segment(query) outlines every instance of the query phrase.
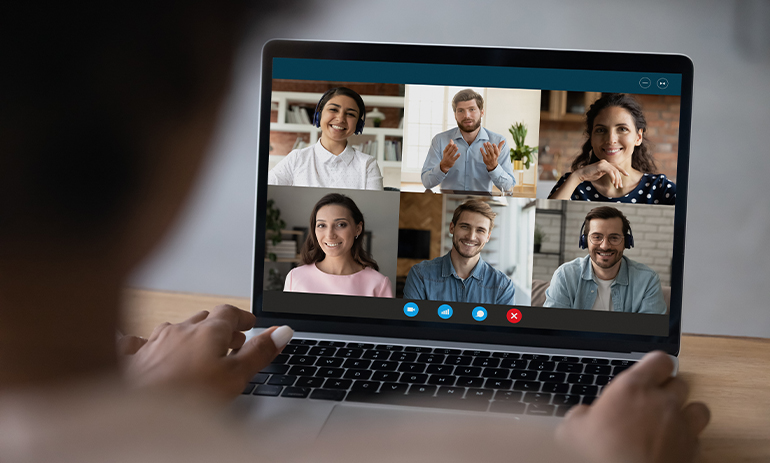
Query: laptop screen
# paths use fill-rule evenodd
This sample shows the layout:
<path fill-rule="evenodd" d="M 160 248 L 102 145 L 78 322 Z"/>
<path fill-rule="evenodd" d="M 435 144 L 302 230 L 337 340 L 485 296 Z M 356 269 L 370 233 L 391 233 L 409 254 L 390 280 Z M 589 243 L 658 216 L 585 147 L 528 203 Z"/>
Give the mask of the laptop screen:
<path fill-rule="evenodd" d="M 691 61 L 683 56 L 663 55 L 372 44 L 275 41 L 266 44 L 263 55 L 253 294 L 253 309 L 262 324 L 285 322 L 301 330 L 498 343 L 646 351 L 657 347 L 676 353 L 680 326 L 692 77 Z"/>

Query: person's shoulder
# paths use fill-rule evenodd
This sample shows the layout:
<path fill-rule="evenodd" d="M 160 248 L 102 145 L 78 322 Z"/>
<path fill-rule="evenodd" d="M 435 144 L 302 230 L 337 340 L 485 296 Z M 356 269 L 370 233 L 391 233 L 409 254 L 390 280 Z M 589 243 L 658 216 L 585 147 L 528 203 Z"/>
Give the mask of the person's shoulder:
<path fill-rule="evenodd" d="M 352 150 L 355 158 L 363 162 L 367 163 L 376 162 L 376 158 L 373 156 L 363 152 L 356 148 L 355 147 L 351 147 Z"/>
<path fill-rule="evenodd" d="M 587 256 L 581 257 L 576 258 L 570 261 L 565 262 L 558 267 L 556 271 L 561 270 L 572 269 L 576 268 L 581 269 L 586 265 L 590 258 L 588 255 Z"/>
<path fill-rule="evenodd" d="M 389 281 L 388 277 L 376 270 L 370 267 L 365 267 L 361 274 L 367 278 L 380 282 L 384 280 L 388 280 Z"/>
<path fill-rule="evenodd" d="M 633 271 L 636 273 L 646 274 L 657 275 L 657 272 L 656 272 L 645 264 L 631 259 L 626 256 L 622 256 L 631 271 Z"/>
<path fill-rule="evenodd" d="M 289 273 L 295 277 L 301 277 L 301 276 L 319 272 L 319 271 L 314 263 L 310 264 L 307 264 L 296 267 L 290 270 Z"/>
<path fill-rule="evenodd" d="M 494 142 L 499 143 L 499 141 L 505 140 L 504 136 L 492 131 L 485 127 L 483 129 L 485 130 L 490 141 Z"/>
<path fill-rule="evenodd" d="M 309 158 L 313 156 L 315 147 L 315 144 L 312 144 L 303 148 L 295 149 L 291 151 L 286 155 L 286 159 L 291 162 L 300 162 Z"/>
<path fill-rule="evenodd" d="M 417 268 L 420 270 L 424 270 L 435 267 L 439 267 L 440 268 L 443 262 L 443 258 L 446 256 L 441 256 L 436 258 L 428 260 L 425 260 L 416 264 L 412 266 L 412 269 Z"/>

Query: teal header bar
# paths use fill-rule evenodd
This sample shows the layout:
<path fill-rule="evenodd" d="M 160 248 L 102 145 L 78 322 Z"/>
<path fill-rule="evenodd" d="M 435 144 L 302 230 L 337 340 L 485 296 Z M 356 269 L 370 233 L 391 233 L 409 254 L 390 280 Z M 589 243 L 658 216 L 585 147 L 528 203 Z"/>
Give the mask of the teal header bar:
<path fill-rule="evenodd" d="M 284 58 L 273 58 L 273 79 L 284 79 L 410 84 L 553 90 L 669 95 L 681 95 L 681 74 L 555 69 L 411 63 L 338 60 L 327 60 Z"/>

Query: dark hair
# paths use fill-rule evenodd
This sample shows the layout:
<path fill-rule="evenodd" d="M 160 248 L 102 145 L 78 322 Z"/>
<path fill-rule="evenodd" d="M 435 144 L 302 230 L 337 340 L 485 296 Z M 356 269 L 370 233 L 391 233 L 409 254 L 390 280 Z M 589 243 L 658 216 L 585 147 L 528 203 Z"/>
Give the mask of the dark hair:
<path fill-rule="evenodd" d="M 359 110 L 359 120 L 365 121 L 366 111 L 365 104 L 361 96 L 353 90 L 346 87 L 335 87 L 326 92 L 318 104 L 318 108 L 317 110 L 319 114 L 323 112 L 323 109 L 328 101 L 335 96 L 341 95 L 351 97 L 356 103 Z"/>
<path fill-rule="evenodd" d="M 490 220 L 490 226 L 489 230 L 491 231 L 494 226 L 494 221 L 497 213 L 493 212 L 490 206 L 486 202 L 475 199 L 468 199 L 457 207 L 453 213 L 452 224 L 456 226 L 460 216 L 464 211 L 478 213 L 484 216 Z"/>
<path fill-rule="evenodd" d="M 483 110 L 484 104 L 483 97 L 472 89 L 464 89 L 459 92 L 453 97 L 452 101 L 452 105 L 453 111 L 456 111 L 458 103 L 468 101 L 475 100 L 479 110 Z"/>
<path fill-rule="evenodd" d="M 593 219 L 605 219 L 620 218 L 622 222 L 622 231 L 625 238 L 629 234 L 631 229 L 629 221 L 621 211 L 613 207 L 605 206 L 601 206 L 593 209 L 587 214 L 585 218 L 583 235 L 587 236 L 589 234 L 590 226 L 590 221 Z"/>
<path fill-rule="evenodd" d="M 338 205 L 346 208 L 350 213 L 356 226 L 360 224 L 362 228 L 359 236 L 354 241 L 351 251 L 353 259 L 359 264 L 365 267 L 369 267 L 375 270 L 379 270 L 378 264 L 363 247 L 363 236 L 365 232 L 365 227 L 363 215 L 353 200 L 344 195 L 336 193 L 330 193 L 319 200 L 313 208 L 310 219 L 310 230 L 301 251 L 301 259 L 305 265 L 323 261 L 325 257 L 325 253 L 321 249 L 315 233 L 317 212 L 323 207 L 329 205 Z"/>
<path fill-rule="evenodd" d="M 626 94 L 614 93 L 608 93 L 603 95 L 592 104 L 586 113 L 586 134 L 588 138 L 581 148 L 581 152 L 573 162 L 571 168 L 573 172 L 578 169 L 599 161 L 592 150 L 591 137 L 595 120 L 601 111 L 609 107 L 619 107 L 628 111 L 634 120 L 636 130 L 642 129 L 642 143 L 634 148 L 632 155 L 632 167 L 644 173 L 657 173 L 657 167 L 652 154 L 651 144 L 647 138 L 647 123 L 640 105 L 635 99 Z"/>

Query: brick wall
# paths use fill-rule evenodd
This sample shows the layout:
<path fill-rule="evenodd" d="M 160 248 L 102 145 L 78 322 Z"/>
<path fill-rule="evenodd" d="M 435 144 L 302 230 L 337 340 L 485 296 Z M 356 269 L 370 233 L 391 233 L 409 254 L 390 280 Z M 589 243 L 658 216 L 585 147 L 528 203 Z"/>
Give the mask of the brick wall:
<path fill-rule="evenodd" d="M 630 222 L 635 242 L 634 248 L 625 250 L 624 255 L 635 261 L 645 264 L 658 273 L 663 285 L 670 285 L 671 277 L 671 262 L 673 255 L 674 206 L 610 204 L 621 210 Z M 587 255 L 587 250 L 583 250 L 578 247 L 580 229 L 586 215 L 592 208 L 597 207 L 597 203 L 572 201 L 567 201 L 564 216 L 540 212 L 536 213 L 536 224 L 547 234 L 541 249 L 541 254 L 534 254 L 533 279 L 549 281 L 553 273 L 560 264 Z M 563 261 L 558 255 L 542 254 L 549 252 L 558 253 L 560 241 L 559 230 L 561 220 L 565 220 L 566 230 L 564 241 L 564 256 Z M 546 207 L 561 208 L 560 201 L 538 200 L 538 208 Z"/>
<path fill-rule="evenodd" d="M 657 163 L 659 172 L 676 181 L 680 108 L 680 97 L 674 96 L 650 95 L 632 95 L 642 106 L 648 125 L 647 137 L 653 145 L 653 155 Z M 557 169 L 559 176 L 570 171 L 570 166 L 575 157 L 580 153 L 581 146 L 585 141 L 585 122 L 569 122 L 541 120 L 540 129 L 539 145 L 540 149 L 539 160 L 542 169 L 541 179 L 548 180 L 554 180 L 552 169 Z"/>

